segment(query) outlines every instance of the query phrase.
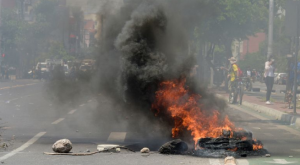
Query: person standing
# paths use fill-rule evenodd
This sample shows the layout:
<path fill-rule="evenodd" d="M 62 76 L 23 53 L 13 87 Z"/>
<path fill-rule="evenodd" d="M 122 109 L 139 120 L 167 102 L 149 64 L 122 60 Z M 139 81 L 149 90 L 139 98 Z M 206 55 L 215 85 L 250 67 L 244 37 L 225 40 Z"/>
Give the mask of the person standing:
<path fill-rule="evenodd" d="M 266 104 L 269 105 L 273 103 L 270 102 L 270 98 L 274 82 L 274 74 L 275 68 L 274 64 L 275 60 L 270 56 L 266 62 L 265 63 L 265 74 L 264 72 L 265 81 L 267 89 L 266 98 Z"/>
<path fill-rule="evenodd" d="M 237 88 L 237 81 L 238 77 L 242 75 L 239 75 L 239 71 L 236 58 L 234 57 L 230 57 L 232 58 L 228 59 L 230 63 L 230 65 L 229 69 L 223 68 L 226 69 L 228 72 L 227 78 L 229 79 L 228 82 L 228 89 L 231 94 L 233 97 L 233 104 L 237 102 L 237 98 L 235 92 L 234 92 L 235 90 L 233 89 Z"/>
<path fill-rule="evenodd" d="M 251 73 L 251 78 L 253 83 L 255 83 L 257 74 L 256 75 L 256 70 L 254 68 Z"/>

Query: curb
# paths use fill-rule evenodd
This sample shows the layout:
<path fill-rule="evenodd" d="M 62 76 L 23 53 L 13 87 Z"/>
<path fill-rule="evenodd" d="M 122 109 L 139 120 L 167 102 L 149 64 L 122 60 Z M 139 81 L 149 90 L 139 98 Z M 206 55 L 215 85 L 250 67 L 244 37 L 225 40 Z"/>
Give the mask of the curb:
<path fill-rule="evenodd" d="M 274 119 L 279 120 L 285 123 L 290 125 L 294 125 L 298 127 L 300 127 L 300 118 L 278 110 L 271 108 L 256 104 L 245 101 L 244 100 L 242 105 L 243 105 L 249 108 L 254 111 L 261 113 L 263 113 L 271 117 L 274 117 Z M 220 97 L 221 97 L 227 100 L 228 99 L 224 96 L 219 94 L 216 95 Z"/>
<path fill-rule="evenodd" d="M 300 118 L 297 117 L 286 113 L 281 111 L 275 110 L 277 109 L 270 108 L 260 105 L 243 101 L 243 105 L 251 109 L 260 113 L 263 113 L 269 116 L 273 117 L 277 120 L 279 120 L 290 125 L 297 125 L 295 126 L 300 127 Z"/>

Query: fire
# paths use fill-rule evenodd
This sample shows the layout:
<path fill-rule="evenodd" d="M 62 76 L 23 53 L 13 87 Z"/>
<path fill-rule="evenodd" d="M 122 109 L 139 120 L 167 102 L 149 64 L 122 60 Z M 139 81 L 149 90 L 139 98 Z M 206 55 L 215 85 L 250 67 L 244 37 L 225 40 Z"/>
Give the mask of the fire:
<path fill-rule="evenodd" d="M 232 151 L 234 152 L 238 150 L 238 148 L 234 147 L 236 148 L 230 149 L 227 150 Z"/>
<path fill-rule="evenodd" d="M 263 149 L 263 145 L 260 143 L 258 143 L 256 139 L 252 140 L 254 141 L 253 148 L 253 150 L 259 150 Z"/>
<path fill-rule="evenodd" d="M 201 96 L 198 94 L 192 93 L 185 87 L 186 79 L 178 79 L 180 80 L 166 81 L 162 82 L 159 89 L 156 93 L 156 99 L 152 106 L 153 109 L 156 110 L 156 114 L 162 113 L 162 110 L 166 110 L 171 116 L 174 120 L 175 125 L 172 131 L 172 135 L 175 139 L 178 135 L 181 129 L 186 129 L 190 131 L 194 141 L 196 142 L 198 139 L 206 137 L 211 137 L 213 138 L 221 136 L 223 130 L 234 130 L 234 125 L 230 121 L 227 116 L 222 118 L 220 114 L 217 110 L 204 110 L 202 105 L 198 102 L 201 100 Z"/>

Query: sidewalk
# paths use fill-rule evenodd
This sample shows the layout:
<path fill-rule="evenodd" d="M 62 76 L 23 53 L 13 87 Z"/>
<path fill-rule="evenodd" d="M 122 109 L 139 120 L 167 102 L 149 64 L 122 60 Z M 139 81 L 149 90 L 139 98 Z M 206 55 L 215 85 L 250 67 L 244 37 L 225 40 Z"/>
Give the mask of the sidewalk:
<path fill-rule="evenodd" d="M 278 102 L 278 101 L 271 105 L 267 105 L 266 106 L 265 101 L 254 96 L 249 96 L 245 94 L 243 97 L 243 101 L 242 105 L 260 113 L 263 113 L 277 120 L 280 120 L 290 125 L 294 125 L 298 127 L 300 127 L 300 109 L 297 109 L 297 114 L 293 114 L 293 109 L 289 109 L 288 107 L 288 103 L 280 102 Z M 215 90 L 214 92 L 222 97 L 227 100 L 228 98 L 228 94 L 224 91 Z"/>

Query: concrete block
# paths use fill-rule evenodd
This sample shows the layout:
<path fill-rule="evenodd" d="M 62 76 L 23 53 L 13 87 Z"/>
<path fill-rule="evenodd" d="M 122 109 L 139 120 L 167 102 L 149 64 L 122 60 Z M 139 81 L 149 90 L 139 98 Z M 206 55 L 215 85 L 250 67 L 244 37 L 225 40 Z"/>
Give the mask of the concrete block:
<path fill-rule="evenodd" d="M 231 156 L 229 156 L 225 158 L 224 165 L 237 165 L 236 162 L 235 158 Z"/>
<path fill-rule="evenodd" d="M 117 147 L 120 145 L 112 144 L 101 144 L 97 146 L 97 150 L 101 152 L 102 151 L 108 150 L 111 152 L 113 152 L 109 150 L 112 150 L 112 149 Z M 114 151 L 116 151 L 115 149 Z"/>

